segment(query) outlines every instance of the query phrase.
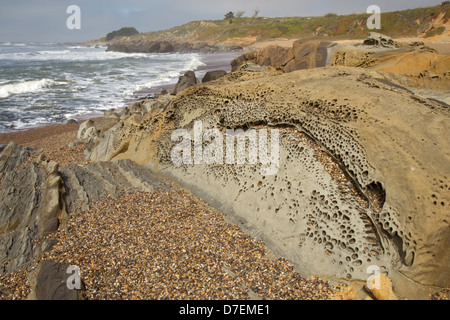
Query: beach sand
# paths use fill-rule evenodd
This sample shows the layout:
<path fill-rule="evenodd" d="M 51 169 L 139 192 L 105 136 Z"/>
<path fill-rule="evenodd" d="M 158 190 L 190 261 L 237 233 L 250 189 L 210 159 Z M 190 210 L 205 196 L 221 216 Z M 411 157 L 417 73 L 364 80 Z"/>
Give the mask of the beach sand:
<path fill-rule="evenodd" d="M 83 152 L 85 145 L 84 143 L 76 146 L 70 147 L 69 144 L 77 140 L 78 123 L 74 123 L 72 124 L 65 124 L 45 126 L 21 131 L 0 134 L 0 145 L 6 145 L 12 142 L 22 146 L 28 147 L 36 151 L 32 156 L 30 160 L 32 161 L 37 159 L 41 155 L 46 160 L 52 160 L 58 163 L 62 167 L 74 163 L 85 163 L 86 161 Z"/>

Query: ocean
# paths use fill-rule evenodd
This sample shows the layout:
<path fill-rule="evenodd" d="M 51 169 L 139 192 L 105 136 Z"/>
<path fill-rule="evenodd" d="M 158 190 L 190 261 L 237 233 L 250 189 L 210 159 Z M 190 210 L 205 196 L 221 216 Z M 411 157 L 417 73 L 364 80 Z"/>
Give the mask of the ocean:
<path fill-rule="evenodd" d="M 46 125 L 66 122 L 70 119 L 82 119 L 102 115 L 105 111 L 116 108 L 122 108 L 150 93 L 160 92 L 162 88 L 172 88 L 185 71 L 194 70 L 199 81 L 207 71 L 220 69 L 230 71 L 230 62 L 239 53 L 207 54 L 190 53 L 184 54 L 154 54 L 106 52 L 106 47 L 90 47 L 73 44 L 47 43 L 0 43 L 0 132 L 8 132 Z"/>

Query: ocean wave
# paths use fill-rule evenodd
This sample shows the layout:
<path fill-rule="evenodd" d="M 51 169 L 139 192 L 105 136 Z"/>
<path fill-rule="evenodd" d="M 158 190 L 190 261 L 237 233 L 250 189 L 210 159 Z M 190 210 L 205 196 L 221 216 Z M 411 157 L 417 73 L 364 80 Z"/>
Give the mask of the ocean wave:
<path fill-rule="evenodd" d="M 0 45 L 3 46 L 7 46 L 20 47 L 24 47 L 28 44 L 24 43 L 17 43 L 5 42 L 1 42 Z"/>
<path fill-rule="evenodd" d="M 70 50 L 54 50 L 52 51 L 47 50 L 43 51 L 32 52 L 29 54 L 44 55 L 58 55 L 70 53 Z"/>
<path fill-rule="evenodd" d="M 182 54 L 176 53 L 172 54 L 173 58 L 178 61 L 168 67 L 167 68 L 167 63 L 162 65 L 165 67 L 157 68 L 153 67 L 149 76 L 152 80 L 136 84 L 133 89 L 133 92 L 138 92 L 145 89 L 157 87 L 163 85 L 175 85 L 179 79 L 180 76 L 187 71 L 193 70 L 194 72 L 199 67 L 205 65 L 205 63 L 201 61 L 201 56 L 197 54 Z M 167 55 L 165 58 L 162 54 L 157 54 L 154 58 L 155 60 L 160 59 L 164 61 L 163 59 L 167 59 Z M 186 57 L 189 59 L 186 62 Z M 175 68 L 174 64 L 177 65 Z"/>
<path fill-rule="evenodd" d="M 146 53 L 132 53 L 112 52 L 106 52 L 105 50 L 103 57 L 99 56 L 97 56 L 97 58 L 104 59 L 113 59 L 132 58 L 148 58 L 150 55 Z"/>
<path fill-rule="evenodd" d="M 41 91 L 52 86 L 57 83 L 50 79 L 42 79 L 40 80 L 22 81 L 22 82 L 6 84 L 0 86 L 0 98 L 6 98 L 12 95 L 27 93 Z"/>
<path fill-rule="evenodd" d="M 103 61 L 130 58 L 139 59 L 144 58 L 148 58 L 150 54 L 140 53 L 127 53 L 99 51 L 89 51 L 83 52 L 82 48 L 78 49 L 64 50 L 48 50 L 40 51 L 20 52 L 0 54 L 0 59 L 9 60 L 29 60 L 31 61 L 36 60 L 40 61 L 51 60 L 80 61 Z"/>
<path fill-rule="evenodd" d="M 203 63 L 198 55 L 195 55 L 185 64 L 184 69 L 183 71 L 196 70 L 198 67 L 206 65 Z"/>
<path fill-rule="evenodd" d="M 12 121 L 11 124 L 10 128 L 13 129 L 18 130 L 29 129 L 39 127 L 51 123 L 48 119 L 41 117 L 37 117 L 39 118 L 32 119 L 28 119 L 24 121 L 20 119 Z"/>
<path fill-rule="evenodd" d="M 0 58 L 0 128 L 24 129 L 36 125 L 59 122 L 69 118 L 80 117 L 87 114 L 101 114 L 106 110 L 113 108 L 122 108 L 146 93 L 148 89 L 175 86 L 179 77 L 189 70 L 198 70 L 203 64 L 204 55 L 193 53 L 169 53 L 165 54 L 149 53 L 130 53 L 108 52 L 101 48 L 85 47 L 74 45 L 44 45 L 39 44 L 23 48 L 1 47 Z"/>

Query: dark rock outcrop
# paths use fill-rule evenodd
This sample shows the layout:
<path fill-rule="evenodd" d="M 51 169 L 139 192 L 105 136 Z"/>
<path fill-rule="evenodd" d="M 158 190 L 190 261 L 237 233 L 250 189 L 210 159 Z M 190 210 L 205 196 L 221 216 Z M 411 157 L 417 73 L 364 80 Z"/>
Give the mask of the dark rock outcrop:
<path fill-rule="evenodd" d="M 32 163 L 27 166 L 24 165 L 31 153 L 29 149 L 20 147 L 11 142 L 1 154 L 0 163 L 0 177 L 1 181 L 0 194 L 0 273 L 10 273 L 28 268 L 34 258 L 38 257 L 49 246 L 45 240 L 36 245 L 33 241 L 55 231 L 65 218 L 64 204 L 61 199 L 62 181 L 58 173 L 58 163 L 42 161 Z"/>
<path fill-rule="evenodd" d="M 80 289 L 70 289 L 67 285 L 68 278 L 71 275 L 67 273 L 69 265 L 62 263 L 58 263 L 52 260 L 47 260 L 41 263 L 39 272 L 36 279 L 35 299 L 40 300 L 85 300 L 81 293 L 84 288 L 80 280 Z"/>
<path fill-rule="evenodd" d="M 226 71 L 222 70 L 216 70 L 214 71 L 210 71 L 206 73 L 202 80 L 202 83 L 204 83 L 216 80 L 226 75 L 227 73 Z"/>
<path fill-rule="evenodd" d="M 200 82 L 196 77 L 194 72 L 192 71 L 188 71 L 181 77 L 180 77 L 178 82 L 171 92 L 172 95 L 176 95 L 187 88 L 195 85 L 200 84 Z"/>
<path fill-rule="evenodd" d="M 112 51 L 130 53 L 175 53 L 173 52 L 184 53 L 196 52 L 203 53 L 211 53 L 216 52 L 221 50 L 221 48 L 214 46 L 212 46 L 204 42 L 199 42 L 195 43 L 185 42 L 157 41 L 148 41 L 141 39 L 128 40 L 122 39 L 121 40 L 112 42 L 113 43 L 108 44 L 106 51 Z M 240 48 L 233 48 L 236 49 L 242 49 Z"/>
<path fill-rule="evenodd" d="M 365 39 L 363 44 L 369 46 L 373 46 L 389 48 L 394 48 L 398 47 L 398 45 L 393 39 L 388 36 L 379 33 L 373 32 L 371 32 L 368 37 L 368 38 Z"/>
<path fill-rule="evenodd" d="M 89 209 L 91 203 L 108 197 L 119 198 L 123 192 L 133 190 L 150 192 L 156 189 L 169 190 L 169 185 L 164 180 L 153 175 L 151 171 L 140 166 L 129 160 L 113 162 L 92 163 L 84 166 L 74 164 L 61 169 L 56 162 L 39 160 L 31 163 L 28 158 L 36 151 L 10 143 L 0 155 L 0 277 L 20 272 L 27 272 L 31 291 L 28 298 L 42 300 L 76 300 L 83 299 L 83 286 L 78 290 L 68 287 L 67 282 L 72 274 L 68 273 L 68 264 L 45 258 L 45 254 L 56 244 L 55 240 L 47 236 L 65 227 L 67 218 L 77 210 Z M 99 126 L 99 130 L 107 130 L 107 126 Z"/>

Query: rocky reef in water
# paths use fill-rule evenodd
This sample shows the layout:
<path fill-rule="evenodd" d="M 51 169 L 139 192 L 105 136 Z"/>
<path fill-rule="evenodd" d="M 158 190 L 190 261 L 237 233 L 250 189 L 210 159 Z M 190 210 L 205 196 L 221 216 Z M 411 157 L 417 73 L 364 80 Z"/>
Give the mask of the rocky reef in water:
<path fill-rule="evenodd" d="M 119 40 L 114 40 L 107 43 L 107 51 L 111 51 L 129 53 L 203 53 L 226 52 L 239 51 L 243 50 L 242 46 L 236 45 L 223 45 L 211 44 L 207 42 L 198 41 L 196 42 L 186 42 L 163 40 L 153 40 L 149 41 L 144 38 L 122 38 Z"/>

